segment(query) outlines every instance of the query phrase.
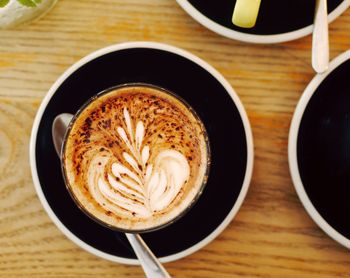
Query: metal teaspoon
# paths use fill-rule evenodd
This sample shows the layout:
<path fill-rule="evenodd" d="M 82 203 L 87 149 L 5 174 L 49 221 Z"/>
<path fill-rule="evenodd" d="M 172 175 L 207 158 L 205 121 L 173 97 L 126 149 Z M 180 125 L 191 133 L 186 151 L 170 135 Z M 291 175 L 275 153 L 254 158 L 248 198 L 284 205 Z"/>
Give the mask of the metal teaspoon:
<path fill-rule="evenodd" d="M 171 277 L 143 240 L 139 234 L 126 233 L 126 236 L 134 251 L 145 273 L 146 277 L 153 278 L 169 278 Z M 52 127 L 52 134 L 54 146 L 57 154 L 60 157 L 64 136 L 69 123 L 73 116 L 72 114 L 63 113 L 59 115 L 54 119 Z"/>
<path fill-rule="evenodd" d="M 317 73 L 321 73 L 325 72 L 328 68 L 329 60 L 329 48 L 328 25 L 328 17 L 327 4 L 327 0 L 316 0 L 316 6 L 314 22 L 314 27 L 312 41 L 312 66 Z"/>

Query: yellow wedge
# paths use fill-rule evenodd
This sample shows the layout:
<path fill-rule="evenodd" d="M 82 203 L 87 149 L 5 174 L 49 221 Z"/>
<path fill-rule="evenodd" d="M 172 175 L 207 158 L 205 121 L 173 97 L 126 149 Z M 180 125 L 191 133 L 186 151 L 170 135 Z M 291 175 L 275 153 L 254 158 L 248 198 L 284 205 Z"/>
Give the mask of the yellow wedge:
<path fill-rule="evenodd" d="M 250 28 L 254 27 L 256 22 L 259 10 L 261 0 L 237 0 L 236 3 L 233 14 L 232 19 L 232 23 L 240 27 L 245 28 Z"/>

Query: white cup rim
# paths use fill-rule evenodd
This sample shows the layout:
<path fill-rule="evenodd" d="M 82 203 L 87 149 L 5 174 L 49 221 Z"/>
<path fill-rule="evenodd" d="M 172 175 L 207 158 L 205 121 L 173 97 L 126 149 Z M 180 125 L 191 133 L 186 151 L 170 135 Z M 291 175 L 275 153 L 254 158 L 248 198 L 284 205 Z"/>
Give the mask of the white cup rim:
<path fill-rule="evenodd" d="M 179 55 L 195 63 L 212 75 L 225 89 L 233 100 L 242 120 L 245 132 L 247 147 L 247 161 L 246 170 L 240 193 L 230 212 L 227 215 L 222 223 L 210 234 L 206 238 L 189 248 L 180 252 L 164 257 L 159 258 L 161 262 L 169 262 L 177 260 L 194 253 L 208 244 L 214 239 L 227 227 L 238 211 L 241 206 L 246 195 L 250 184 L 253 167 L 253 139 L 250 124 L 244 108 L 238 96 L 229 83 L 220 73 L 205 61 L 185 50 L 166 44 L 154 42 L 138 41 L 134 42 L 127 42 L 109 46 L 98 50 L 84 57 L 69 68 L 62 74 L 52 86 L 43 100 L 39 108 L 34 121 L 31 134 L 29 152 L 31 171 L 35 189 L 41 203 L 48 215 L 61 232 L 72 241 L 83 249 L 101 258 L 111 261 L 126 264 L 135 265 L 140 263 L 135 259 L 129 259 L 109 254 L 101 251 L 84 242 L 72 233 L 59 219 L 51 208 L 43 193 L 40 183 L 36 166 L 36 145 L 38 128 L 44 112 L 49 102 L 59 87 L 70 75 L 90 61 L 105 54 L 126 49 L 137 48 L 148 48 L 162 50 Z"/>
<path fill-rule="evenodd" d="M 260 35 L 250 34 L 233 30 L 215 22 L 197 10 L 194 6 L 190 4 L 188 0 L 176 0 L 181 7 L 194 19 L 199 23 L 210 30 L 218 34 L 228 38 L 240 41 L 249 43 L 262 44 L 269 44 L 285 42 L 297 39 L 311 34 L 313 29 L 313 25 L 307 26 L 294 31 L 272 35 Z M 329 14 L 328 19 L 329 23 L 333 21 L 345 11 L 350 5 L 350 0 L 345 0 L 340 4 Z"/>
<path fill-rule="evenodd" d="M 350 240 L 341 234 L 330 225 L 321 215 L 313 205 L 304 188 L 301 178 L 298 165 L 297 150 L 297 142 L 300 125 L 304 112 L 310 100 L 319 86 L 325 79 L 331 73 L 341 64 L 350 59 L 350 49 L 337 57 L 330 63 L 328 71 L 323 74 L 317 74 L 305 89 L 298 103 L 291 122 L 288 144 L 288 155 L 290 172 L 295 189 L 301 201 L 307 212 L 313 220 L 323 231 L 340 244 L 350 249 Z"/>

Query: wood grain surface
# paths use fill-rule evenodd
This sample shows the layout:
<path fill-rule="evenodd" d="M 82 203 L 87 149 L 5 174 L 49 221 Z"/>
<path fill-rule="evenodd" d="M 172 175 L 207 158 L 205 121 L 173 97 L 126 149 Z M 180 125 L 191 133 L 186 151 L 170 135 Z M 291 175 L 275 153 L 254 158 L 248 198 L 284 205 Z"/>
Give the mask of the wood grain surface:
<path fill-rule="evenodd" d="M 180 277 L 350 277 L 350 252 L 325 235 L 308 216 L 297 197 L 289 174 L 287 156 L 288 131 L 293 112 L 301 93 L 314 75 L 310 62 L 311 36 L 287 43 L 272 45 L 251 45 L 223 38 L 209 31 L 190 18 L 173 0 L 83 0 L 79 1 L 59 0 L 53 10 L 41 20 L 12 30 L 0 31 L 0 277 L 143 277 L 143 271 L 137 266 L 127 266 L 102 260 L 82 250 L 64 236 L 49 219 L 35 194 L 28 161 L 28 145 L 31 127 L 37 108 L 51 85 L 67 67 L 92 51 L 111 44 L 137 40 L 148 40 L 168 43 L 188 50 L 209 62 L 225 76 L 238 93 L 247 111 L 252 126 L 255 146 L 255 163 L 251 186 L 245 202 L 235 219 L 221 235 L 203 249 L 188 257 L 165 265 L 172 276 Z M 330 25 L 331 58 L 350 48 L 350 9 Z"/>

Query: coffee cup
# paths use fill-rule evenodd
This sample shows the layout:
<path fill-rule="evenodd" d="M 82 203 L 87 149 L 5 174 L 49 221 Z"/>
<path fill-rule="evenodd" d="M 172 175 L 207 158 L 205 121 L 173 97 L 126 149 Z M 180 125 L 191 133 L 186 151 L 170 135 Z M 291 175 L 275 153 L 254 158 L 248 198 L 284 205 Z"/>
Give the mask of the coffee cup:
<path fill-rule="evenodd" d="M 151 231 L 167 226 L 182 217 L 192 206 L 202 193 L 208 177 L 210 162 L 210 151 L 207 133 L 202 122 L 194 110 L 181 98 L 168 90 L 150 84 L 130 83 L 108 89 L 90 98 L 77 112 L 72 119 L 65 134 L 61 151 L 62 170 L 67 189 L 80 209 L 92 219 L 109 228 L 130 233 L 137 233 Z"/>

